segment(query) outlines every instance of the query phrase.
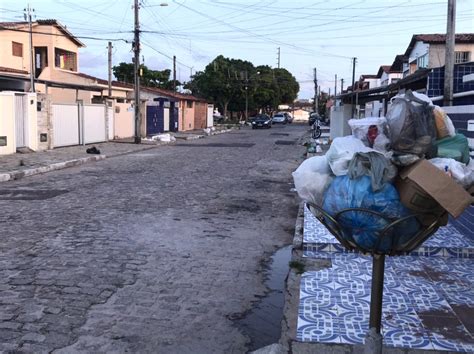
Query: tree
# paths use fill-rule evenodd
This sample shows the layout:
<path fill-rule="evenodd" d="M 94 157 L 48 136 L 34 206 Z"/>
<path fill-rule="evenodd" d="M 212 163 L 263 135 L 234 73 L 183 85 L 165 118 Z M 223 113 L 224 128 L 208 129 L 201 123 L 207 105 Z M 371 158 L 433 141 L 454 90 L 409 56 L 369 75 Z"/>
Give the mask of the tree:
<path fill-rule="evenodd" d="M 167 69 L 163 70 L 152 70 L 142 64 L 140 72 L 141 72 L 140 81 L 141 85 L 148 87 L 154 87 L 172 90 L 174 85 L 173 84 L 173 80 L 170 80 L 171 70 Z M 134 84 L 134 64 L 121 62 L 119 65 L 112 68 L 114 76 L 119 80 L 124 82 Z M 178 81 L 176 81 L 176 87 L 183 85 Z"/>
<path fill-rule="evenodd" d="M 249 111 L 260 109 L 270 111 L 275 110 L 280 103 L 292 103 L 297 96 L 299 86 L 295 78 L 285 69 L 273 69 L 267 65 L 255 67 L 252 63 L 243 60 L 226 58 L 220 55 L 207 65 L 204 71 L 197 72 L 185 86 L 193 94 L 214 102 L 226 116 L 228 110 L 240 112 L 244 112 L 247 102 Z"/>

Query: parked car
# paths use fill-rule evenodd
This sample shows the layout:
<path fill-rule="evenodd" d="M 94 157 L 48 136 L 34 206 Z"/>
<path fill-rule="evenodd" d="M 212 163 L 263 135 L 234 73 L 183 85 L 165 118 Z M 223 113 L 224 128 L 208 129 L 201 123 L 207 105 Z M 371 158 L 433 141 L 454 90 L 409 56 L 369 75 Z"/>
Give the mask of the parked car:
<path fill-rule="evenodd" d="M 316 120 L 321 121 L 321 118 L 318 113 L 314 112 L 310 113 L 310 114 L 308 122 L 311 127 L 316 121 Z"/>
<path fill-rule="evenodd" d="M 283 113 L 278 113 L 274 115 L 272 119 L 273 123 L 277 123 L 286 124 L 288 123 L 288 119 L 286 115 Z"/>
<path fill-rule="evenodd" d="M 272 118 L 265 114 L 260 114 L 256 116 L 255 117 L 252 121 L 252 129 L 263 128 L 271 128 L 272 122 Z"/>

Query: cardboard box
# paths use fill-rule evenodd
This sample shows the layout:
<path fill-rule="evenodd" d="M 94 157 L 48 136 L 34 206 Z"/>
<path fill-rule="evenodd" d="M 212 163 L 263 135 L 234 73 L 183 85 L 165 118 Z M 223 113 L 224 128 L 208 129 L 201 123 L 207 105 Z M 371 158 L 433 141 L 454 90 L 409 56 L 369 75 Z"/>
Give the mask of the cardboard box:
<path fill-rule="evenodd" d="M 399 193 L 402 204 L 416 213 L 431 214 L 431 221 L 434 215 L 442 218 L 446 211 L 455 218 L 459 217 L 462 213 L 473 201 L 472 196 L 444 172 L 440 170 L 426 160 L 420 160 L 413 164 L 400 170 L 399 175 L 395 183 L 395 185 Z M 429 222 L 428 219 L 423 221 Z M 426 218 L 429 219 L 429 214 Z"/>

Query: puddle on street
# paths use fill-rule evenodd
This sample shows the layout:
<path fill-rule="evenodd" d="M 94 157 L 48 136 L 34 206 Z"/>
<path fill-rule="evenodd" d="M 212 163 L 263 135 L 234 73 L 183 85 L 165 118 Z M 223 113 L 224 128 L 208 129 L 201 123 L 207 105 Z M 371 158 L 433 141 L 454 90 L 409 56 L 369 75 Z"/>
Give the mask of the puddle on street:
<path fill-rule="evenodd" d="M 266 296 L 253 306 L 244 318 L 237 320 L 236 322 L 246 335 L 250 337 L 251 341 L 249 345 L 249 350 L 252 351 L 277 342 L 280 338 L 281 332 L 281 321 L 283 317 L 284 297 L 285 279 L 288 273 L 292 246 L 290 245 L 277 250 L 272 257 L 265 272 L 265 284 L 269 290 Z"/>

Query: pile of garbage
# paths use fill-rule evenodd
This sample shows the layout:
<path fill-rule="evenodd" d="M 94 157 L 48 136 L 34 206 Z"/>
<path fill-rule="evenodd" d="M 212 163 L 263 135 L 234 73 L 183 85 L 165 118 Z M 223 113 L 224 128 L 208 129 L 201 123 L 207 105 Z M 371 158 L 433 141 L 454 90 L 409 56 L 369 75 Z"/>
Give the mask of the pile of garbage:
<path fill-rule="evenodd" d="M 467 137 L 456 132 L 452 121 L 442 108 L 435 106 L 427 96 L 414 92 L 408 91 L 393 98 L 386 117 L 374 117 L 348 120 L 353 135 L 334 139 L 326 155 L 308 158 L 293 173 L 295 188 L 302 199 L 318 206 L 337 221 L 345 238 L 366 251 L 388 252 L 404 244 L 425 228 L 436 223 L 438 227 L 447 224 L 449 214 L 456 219 L 473 201 L 472 194 L 474 182 L 474 162 L 470 157 Z M 383 230 L 390 224 L 395 225 L 389 230 Z"/>

